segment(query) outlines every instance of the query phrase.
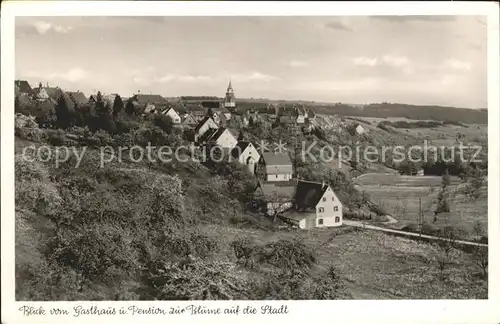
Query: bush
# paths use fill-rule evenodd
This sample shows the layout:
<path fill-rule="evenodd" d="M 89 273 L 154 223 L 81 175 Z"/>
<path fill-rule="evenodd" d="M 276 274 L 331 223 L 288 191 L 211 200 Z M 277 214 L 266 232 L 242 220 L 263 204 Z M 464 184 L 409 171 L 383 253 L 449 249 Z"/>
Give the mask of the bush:
<path fill-rule="evenodd" d="M 316 257 L 313 251 L 306 246 L 301 242 L 297 240 L 290 241 L 288 240 L 280 240 L 268 244 L 263 248 L 262 255 L 264 261 L 272 265 L 285 271 L 291 271 L 294 269 L 309 269 L 316 261 Z"/>
<path fill-rule="evenodd" d="M 66 135 L 66 133 L 62 130 L 46 130 L 45 133 L 47 137 L 47 142 L 55 146 L 60 146 L 65 145 L 67 140 Z"/>
<path fill-rule="evenodd" d="M 168 116 L 161 114 L 159 115 L 155 115 L 153 121 L 155 126 L 159 127 L 161 129 L 165 132 L 169 134 L 172 132 L 173 124 L 172 119 Z"/>

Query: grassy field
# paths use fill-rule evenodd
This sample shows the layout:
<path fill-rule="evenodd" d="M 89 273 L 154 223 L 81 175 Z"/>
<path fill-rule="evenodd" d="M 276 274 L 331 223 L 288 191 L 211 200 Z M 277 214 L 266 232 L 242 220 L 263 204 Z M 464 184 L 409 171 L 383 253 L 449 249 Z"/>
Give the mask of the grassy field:
<path fill-rule="evenodd" d="M 333 265 L 341 277 L 345 278 L 352 299 L 406 299 L 417 298 L 421 299 L 442 298 L 458 299 L 463 298 L 487 298 L 487 287 L 485 283 L 477 279 L 475 275 L 477 271 L 470 259 L 470 255 L 460 251 L 456 251 L 456 258 L 450 269 L 450 281 L 444 284 L 437 278 L 437 267 L 434 258 L 438 252 L 434 246 L 426 243 L 422 243 L 373 231 L 363 231 L 352 228 L 344 227 L 333 229 L 316 229 L 311 231 L 287 232 L 265 232 L 258 230 L 247 230 L 215 226 L 209 226 L 205 230 L 213 235 L 221 238 L 228 243 L 238 237 L 249 237 L 259 244 L 263 244 L 283 238 L 289 238 L 299 237 L 308 245 L 314 248 L 318 256 L 318 267 L 312 271 L 324 271 L 329 265 Z M 221 256 L 230 254 L 230 251 L 221 251 Z M 467 291 L 467 297 L 462 293 Z"/>
<path fill-rule="evenodd" d="M 450 202 L 451 212 L 439 214 L 435 223 L 433 222 L 437 199 L 441 184 L 441 177 L 433 176 L 410 176 L 379 174 L 367 174 L 355 179 L 358 189 L 366 191 L 374 202 L 380 205 L 399 222 L 393 226 L 400 228 L 411 224 L 418 224 L 419 220 L 420 200 L 423 213 L 423 222 L 432 223 L 439 227 L 450 225 L 462 228 L 469 232 L 473 230 L 474 222 L 479 221 L 486 229 L 488 216 L 487 201 L 487 186 L 482 187 L 479 199 L 475 201 L 469 201 L 462 192 L 463 186 L 458 177 L 452 177 Z"/>
<path fill-rule="evenodd" d="M 471 124 L 464 127 L 461 126 L 449 125 L 441 127 L 431 128 L 413 128 L 409 129 L 401 128 L 396 128 L 395 130 L 409 136 L 418 138 L 422 140 L 429 140 L 429 145 L 444 146 L 451 146 L 456 144 L 457 136 L 459 133 L 466 136 L 462 141 L 472 145 L 487 145 L 487 136 L 488 130 L 486 125 Z M 380 122 L 385 121 L 393 122 L 400 121 L 411 123 L 419 121 L 400 117 L 377 118 L 373 117 L 347 117 L 365 121 L 369 123 L 369 125 L 363 124 L 363 127 L 374 129 Z M 356 122 L 353 120 L 348 120 L 351 122 Z"/>

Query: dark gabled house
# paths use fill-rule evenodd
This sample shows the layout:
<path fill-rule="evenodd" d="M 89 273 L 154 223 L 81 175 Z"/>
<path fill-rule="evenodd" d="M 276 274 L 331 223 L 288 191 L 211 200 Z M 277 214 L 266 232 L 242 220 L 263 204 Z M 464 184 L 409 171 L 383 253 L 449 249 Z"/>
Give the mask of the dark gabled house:
<path fill-rule="evenodd" d="M 15 84 L 16 90 L 17 92 L 18 90 L 19 94 L 31 95 L 33 90 L 28 81 L 24 80 L 15 80 Z"/>
<path fill-rule="evenodd" d="M 168 102 L 165 98 L 160 95 L 148 94 L 135 94 L 132 98 L 133 98 L 133 100 L 138 102 L 139 106 L 140 105 L 146 106 L 148 104 L 152 104 L 156 105 L 161 104 L 166 105 L 169 103 Z"/>
<path fill-rule="evenodd" d="M 85 94 L 79 91 L 75 91 L 77 92 L 66 92 L 66 95 L 70 98 L 68 99 L 72 100 L 75 105 L 80 106 L 81 106 L 87 103 L 88 101 L 88 100 L 85 95 Z"/>
<path fill-rule="evenodd" d="M 62 89 L 58 87 L 44 87 L 45 92 L 46 92 L 50 99 L 57 101 L 64 93 Z"/>

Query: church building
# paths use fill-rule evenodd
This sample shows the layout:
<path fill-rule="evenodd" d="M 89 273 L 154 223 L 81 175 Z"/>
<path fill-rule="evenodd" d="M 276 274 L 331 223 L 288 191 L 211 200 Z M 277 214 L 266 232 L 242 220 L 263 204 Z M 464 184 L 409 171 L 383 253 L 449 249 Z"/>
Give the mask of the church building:
<path fill-rule="evenodd" d="M 224 107 L 230 110 L 235 110 L 236 106 L 235 98 L 234 93 L 232 86 L 231 81 L 230 81 L 227 89 L 225 98 Z"/>

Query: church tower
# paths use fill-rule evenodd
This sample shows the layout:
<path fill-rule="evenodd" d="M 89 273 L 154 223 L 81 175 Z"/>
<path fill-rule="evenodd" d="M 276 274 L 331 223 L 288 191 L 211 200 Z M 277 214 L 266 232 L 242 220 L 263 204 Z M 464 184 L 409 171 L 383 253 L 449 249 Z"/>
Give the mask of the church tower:
<path fill-rule="evenodd" d="M 224 105 L 225 108 L 230 108 L 234 109 L 236 107 L 235 98 L 231 82 L 230 80 L 229 83 L 226 93 Z"/>

